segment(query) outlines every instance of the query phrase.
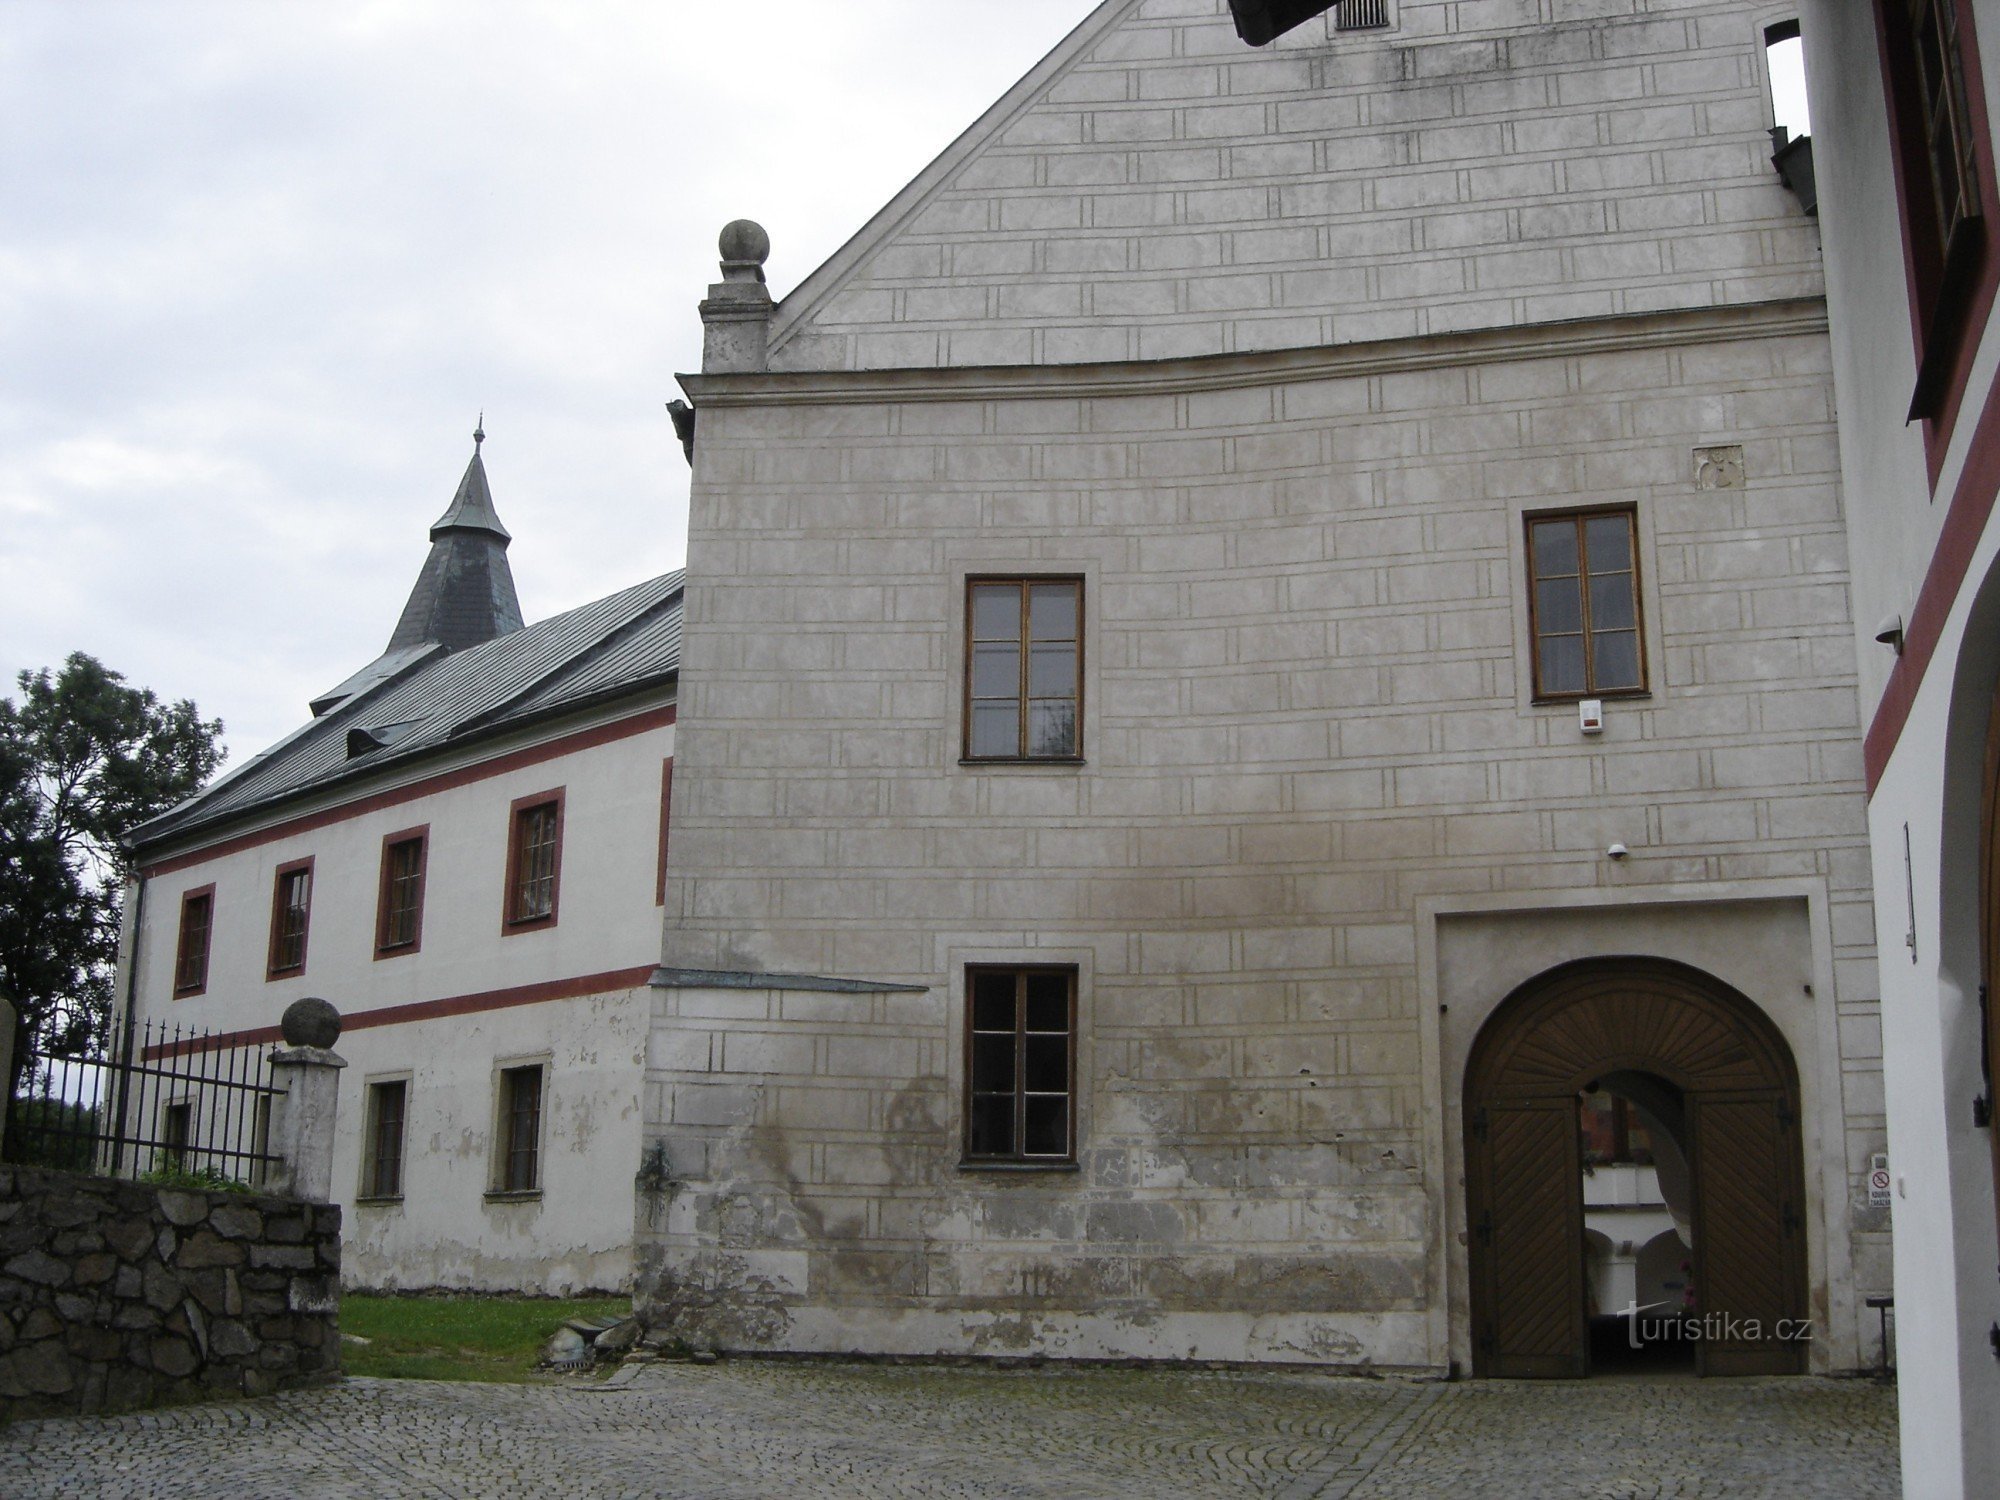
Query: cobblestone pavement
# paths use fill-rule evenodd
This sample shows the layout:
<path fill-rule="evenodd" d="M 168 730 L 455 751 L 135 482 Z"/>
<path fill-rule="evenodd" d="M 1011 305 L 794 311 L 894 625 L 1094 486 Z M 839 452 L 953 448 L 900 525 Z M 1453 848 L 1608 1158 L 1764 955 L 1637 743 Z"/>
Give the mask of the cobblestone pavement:
<path fill-rule="evenodd" d="M 510 1386 L 367 1380 L 273 1398 L 106 1418 L 33 1421 L 0 1430 L 0 1494 L 9 1497 L 246 1497 L 757 1497 L 1276 1497 L 1538 1500 L 1542 1497 L 1884 1497 L 1898 1494 L 1893 1392 L 1862 1381 L 1791 1380 L 1412 1383 L 1269 1371 L 986 1369 L 734 1362 L 626 1367 L 608 1385 Z"/>

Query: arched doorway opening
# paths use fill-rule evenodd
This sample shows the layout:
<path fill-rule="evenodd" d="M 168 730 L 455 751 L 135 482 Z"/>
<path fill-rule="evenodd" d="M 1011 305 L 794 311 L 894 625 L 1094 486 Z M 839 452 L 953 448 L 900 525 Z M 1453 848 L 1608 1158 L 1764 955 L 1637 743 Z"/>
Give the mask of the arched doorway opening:
<path fill-rule="evenodd" d="M 1661 959 L 1613 958 L 1568 963 L 1525 983 L 1497 1008 L 1474 1042 L 1464 1084 L 1475 1372 L 1486 1376 L 1572 1378 L 1590 1373 L 1592 1287 L 1583 1172 L 1591 1097 L 1621 1098 L 1675 1162 L 1653 1162 L 1666 1208 L 1680 1198 L 1689 1282 L 1681 1288 L 1680 1331 L 1704 1375 L 1796 1373 L 1806 1356 L 1804 1199 L 1797 1068 L 1777 1029 L 1741 994 L 1699 969 Z"/>

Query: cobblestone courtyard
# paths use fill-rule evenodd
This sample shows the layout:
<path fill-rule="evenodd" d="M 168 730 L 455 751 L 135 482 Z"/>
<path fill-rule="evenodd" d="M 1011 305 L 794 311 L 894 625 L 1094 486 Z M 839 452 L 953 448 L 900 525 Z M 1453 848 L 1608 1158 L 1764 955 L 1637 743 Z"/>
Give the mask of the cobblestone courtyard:
<path fill-rule="evenodd" d="M 1813 1380 L 1406 1383 L 1300 1373 L 1145 1370 L 1014 1370 L 731 1362 L 625 1368 L 608 1385 L 547 1387 L 360 1380 L 261 1402 L 218 1404 L 123 1417 L 26 1422 L 0 1431 L 0 1496 L 45 1497 L 443 1497 L 1093 1497 L 1236 1496 L 1538 1500 L 1542 1497 L 1880 1497 L 1898 1494 L 1893 1392 L 1866 1382 Z"/>

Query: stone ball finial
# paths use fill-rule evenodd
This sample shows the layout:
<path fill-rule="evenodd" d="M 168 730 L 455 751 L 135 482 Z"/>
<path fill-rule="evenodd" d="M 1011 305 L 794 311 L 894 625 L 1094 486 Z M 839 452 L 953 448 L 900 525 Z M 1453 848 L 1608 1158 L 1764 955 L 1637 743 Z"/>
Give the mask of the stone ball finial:
<path fill-rule="evenodd" d="M 339 1011 L 327 1000 L 315 997 L 305 997 L 293 1002 L 285 1011 L 281 1019 L 281 1032 L 286 1044 L 295 1047 L 331 1048 L 342 1032 L 342 1019 Z"/>
<path fill-rule="evenodd" d="M 770 240 L 767 231 L 756 222 L 748 219 L 738 219 L 725 226 L 719 237 L 719 250 L 723 262 L 757 266 L 762 266 L 768 258 L 770 251 Z"/>
<path fill-rule="evenodd" d="M 765 279 L 762 267 L 770 252 L 769 236 L 762 226 L 748 219 L 739 219 L 726 225 L 719 236 L 722 275 L 725 283 L 754 284 L 761 286 Z"/>

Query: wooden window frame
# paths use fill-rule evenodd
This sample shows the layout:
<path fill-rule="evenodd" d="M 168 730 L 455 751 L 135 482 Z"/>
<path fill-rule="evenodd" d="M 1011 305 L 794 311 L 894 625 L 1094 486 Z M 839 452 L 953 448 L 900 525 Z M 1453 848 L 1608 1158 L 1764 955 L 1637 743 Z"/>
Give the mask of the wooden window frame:
<path fill-rule="evenodd" d="M 1876 0 L 1876 21 L 1918 372 L 1906 420 L 1924 420 L 1933 480 L 1964 396 L 1978 339 L 2000 285 L 2000 255 L 1996 255 L 1987 211 L 1996 200 L 1994 166 L 1974 17 L 1968 0 Z M 1920 34 L 1928 21 L 1935 26 L 1944 76 L 1936 101 L 1926 101 Z M 1947 223 L 1944 185 L 1938 172 L 1937 125 L 1950 132 L 1951 189 L 1960 211 Z"/>
<path fill-rule="evenodd" d="M 971 765 L 1076 765 L 1084 762 L 1084 745 L 1087 635 L 1085 576 L 1073 573 L 1039 574 L 971 574 L 965 578 L 963 626 L 961 763 Z M 1076 601 L 1075 668 L 1075 744 L 1072 753 L 1060 755 L 1032 754 L 1028 749 L 1031 698 L 1028 690 L 1032 644 L 1029 593 L 1032 586 L 1066 584 L 1074 586 Z M 974 596 L 979 587 L 1014 584 L 1021 590 L 1019 650 L 1020 654 L 1017 738 L 1017 752 L 1010 755 L 978 754 L 973 750 L 974 720 L 973 674 L 975 651 Z"/>
<path fill-rule="evenodd" d="M 390 1203 L 402 1201 L 405 1195 L 405 1172 L 407 1161 L 409 1074 L 370 1079 L 367 1084 L 365 1123 L 362 1146 L 361 1181 L 356 1202 Z M 394 1120 L 396 1134 L 392 1182 L 385 1185 L 383 1167 L 385 1159 L 383 1136 L 384 1125 L 382 1105 L 391 1090 L 395 1091 L 397 1105 Z"/>
<path fill-rule="evenodd" d="M 669 755 L 663 762 L 660 810 L 656 889 L 656 906 L 664 907 L 669 854 L 669 832 L 674 761 Z"/>
<path fill-rule="evenodd" d="M 1077 1163 L 1079 969 L 1073 964 L 969 964 L 965 970 L 962 1141 L 961 1167 L 971 1169 L 1073 1171 Z M 1026 1101 L 1033 1091 L 1027 1089 L 1026 1040 L 1031 1033 L 1026 1026 L 1026 979 L 1033 975 L 1061 975 L 1067 988 L 1065 1151 L 1059 1154 L 1026 1151 Z M 974 1109 L 978 1098 L 995 1092 L 977 1090 L 976 1037 L 998 1033 L 976 1031 L 977 981 L 981 976 L 1010 975 L 1016 985 L 1014 1037 L 1012 1150 L 1004 1153 L 974 1152 Z"/>
<path fill-rule="evenodd" d="M 374 952 L 376 960 L 413 954 L 421 950 L 424 908 L 427 885 L 429 824 L 384 834 L 382 842 Z M 394 861 L 396 851 L 411 844 L 418 846 L 418 861 L 414 879 L 415 885 L 410 938 L 392 942 L 391 923 L 393 914 L 392 897 L 395 878 Z"/>
<path fill-rule="evenodd" d="M 503 935 L 555 927 L 558 921 L 564 837 L 566 818 L 566 788 L 560 787 L 514 799 L 509 808 L 509 831 L 503 900 Z M 528 815 L 553 805 L 555 818 L 549 905 L 545 913 L 523 914 L 521 909 L 522 883 L 519 872 L 522 849 L 522 834 Z"/>
<path fill-rule="evenodd" d="M 215 884 L 211 883 L 183 892 L 178 923 L 172 994 L 174 999 L 190 998 L 205 993 L 212 954 Z M 189 910 L 198 902 L 205 903 L 200 930 L 199 974 L 191 980 L 186 977 L 190 958 Z"/>
<path fill-rule="evenodd" d="M 1522 519 L 1528 613 L 1528 643 L 1532 701 L 1538 704 L 1571 703 L 1586 699 L 1630 699 L 1650 696 L 1650 669 L 1636 505 L 1605 506 L 1526 512 Z M 1634 632 L 1639 683 L 1635 686 L 1600 688 L 1596 683 L 1588 562 L 1583 532 L 1588 520 L 1619 516 L 1627 521 Z M 1538 616 L 1539 577 L 1536 567 L 1534 532 L 1536 525 L 1565 520 L 1573 521 L 1577 529 L 1580 603 L 1584 652 L 1585 687 L 1575 690 L 1547 690 L 1542 684 L 1542 633 Z"/>
<path fill-rule="evenodd" d="M 314 879 L 314 856 L 282 863 L 274 871 L 269 940 L 267 955 L 267 980 L 298 977 L 306 971 Z M 288 879 L 302 873 L 305 881 L 305 900 L 301 910 L 298 937 L 297 963 L 280 965 L 280 943 L 284 936 L 282 922 L 285 913 L 291 909 L 283 900 Z"/>
<path fill-rule="evenodd" d="M 547 1114 L 548 1063 L 544 1060 L 503 1063 L 496 1069 L 494 1149 L 489 1200 L 523 1200 L 541 1197 L 543 1189 L 543 1136 Z M 522 1147 L 522 1115 L 517 1094 L 521 1081 L 530 1077 L 535 1081 L 533 1107 L 526 1130 L 532 1138 Z M 529 1181 L 524 1186 L 514 1171 L 525 1149 Z"/>

